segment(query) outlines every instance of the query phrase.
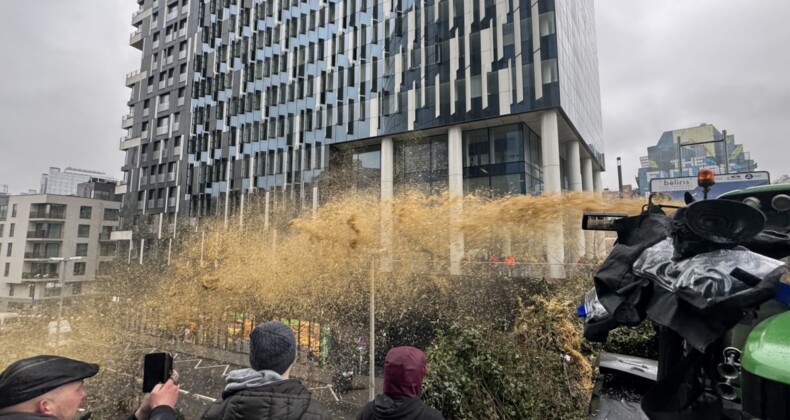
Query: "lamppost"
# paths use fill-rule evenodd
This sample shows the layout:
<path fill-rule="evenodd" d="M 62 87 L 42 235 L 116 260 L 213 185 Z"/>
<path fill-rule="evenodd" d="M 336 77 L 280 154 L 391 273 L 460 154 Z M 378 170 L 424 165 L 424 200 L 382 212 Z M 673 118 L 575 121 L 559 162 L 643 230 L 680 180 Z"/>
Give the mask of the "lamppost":
<path fill-rule="evenodd" d="M 80 260 L 83 258 L 79 256 L 75 257 L 50 257 L 48 260 L 52 262 L 62 263 L 61 269 L 59 275 L 60 291 L 59 306 L 57 326 L 56 341 L 56 346 L 60 346 L 60 339 L 62 324 L 63 294 L 64 296 L 64 279 L 66 272 L 66 262 L 71 261 L 75 261 Z"/>

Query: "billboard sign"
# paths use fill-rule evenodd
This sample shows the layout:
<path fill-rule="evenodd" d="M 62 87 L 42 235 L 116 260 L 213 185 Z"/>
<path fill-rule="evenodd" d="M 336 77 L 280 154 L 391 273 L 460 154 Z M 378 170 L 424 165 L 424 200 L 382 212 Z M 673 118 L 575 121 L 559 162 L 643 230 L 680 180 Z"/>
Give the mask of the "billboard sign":
<path fill-rule="evenodd" d="M 708 198 L 715 198 L 727 192 L 755 186 L 766 185 L 770 184 L 770 180 L 769 173 L 764 171 L 758 172 L 725 174 L 717 174 L 715 177 L 715 183 L 710 189 Z M 696 177 L 677 177 L 675 178 L 659 178 L 650 180 L 650 193 L 660 193 L 671 196 L 674 200 L 683 201 L 683 197 L 685 192 L 689 191 L 696 200 L 703 200 L 703 193 L 702 188 L 698 186 Z"/>

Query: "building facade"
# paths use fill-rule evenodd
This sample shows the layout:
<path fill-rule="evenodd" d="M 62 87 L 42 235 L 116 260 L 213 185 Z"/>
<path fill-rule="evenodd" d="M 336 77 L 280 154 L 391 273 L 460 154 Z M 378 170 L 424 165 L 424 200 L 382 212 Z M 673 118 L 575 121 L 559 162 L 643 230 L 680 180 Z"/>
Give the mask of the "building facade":
<path fill-rule="evenodd" d="M 712 169 L 715 174 L 746 172 L 754 172 L 758 166 L 750 157 L 750 153 L 745 151 L 744 146 L 736 143 L 733 135 L 720 131 L 710 124 L 701 124 L 700 126 L 692 127 L 664 132 L 656 145 L 648 148 L 648 155 L 640 158 L 641 167 L 639 168 L 636 181 L 642 194 L 650 190 L 650 180 L 660 178 L 695 176 L 700 169 L 707 168 Z"/>
<path fill-rule="evenodd" d="M 0 311 L 54 299 L 77 297 L 91 292 L 96 278 L 114 258 L 117 246 L 111 239 L 111 233 L 118 228 L 120 202 L 62 195 L 32 194 L 28 195 L 0 195 Z M 61 280 L 64 287 L 61 291 Z"/>
<path fill-rule="evenodd" d="M 310 208 L 324 197 L 328 178 L 349 187 L 372 189 L 386 198 L 407 186 L 429 192 L 445 190 L 457 195 L 472 191 L 521 194 L 600 189 L 600 172 L 604 170 L 595 22 L 593 1 L 459 0 L 139 0 L 130 44 L 142 51 L 141 68 L 126 76 L 131 89 L 130 112 L 121 122 L 128 131 L 120 146 L 125 153 L 122 215 L 126 226 L 158 226 L 158 236 L 181 220 L 208 215 L 222 215 L 242 207 L 248 193 L 285 198 L 296 208 Z"/>
<path fill-rule="evenodd" d="M 74 195 L 78 195 L 78 184 L 93 182 L 114 183 L 117 181 L 105 173 L 68 167 L 62 171 L 57 167 L 50 167 L 48 173 L 42 174 L 39 194 Z"/>

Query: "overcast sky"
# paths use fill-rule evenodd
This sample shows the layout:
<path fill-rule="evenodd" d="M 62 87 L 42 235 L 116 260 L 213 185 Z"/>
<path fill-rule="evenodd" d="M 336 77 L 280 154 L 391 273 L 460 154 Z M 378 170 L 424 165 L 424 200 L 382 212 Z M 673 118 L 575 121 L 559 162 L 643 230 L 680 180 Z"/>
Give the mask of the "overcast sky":
<path fill-rule="evenodd" d="M 790 0 L 766 0 L 755 2 L 713 0 L 598 0 L 596 6 L 605 149 L 608 172 L 603 175 L 604 187 L 617 188 L 616 156 L 623 158 L 624 184 L 633 183 L 640 157 L 665 131 L 708 123 L 735 136 L 757 162 L 760 169 L 770 171 L 774 178 L 790 171 L 790 51 L 786 45 L 790 39 Z M 131 15 L 138 7 L 135 0 L 0 0 L 0 129 L 0 184 L 8 184 L 11 194 L 39 188 L 40 175 L 53 166 L 64 168 L 68 166 L 101 171 L 120 178 L 123 154 L 118 150 L 121 116 L 126 114 L 130 90 L 124 86 L 125 74 L 139 68 L 140 52 L 128 45 Z"/>

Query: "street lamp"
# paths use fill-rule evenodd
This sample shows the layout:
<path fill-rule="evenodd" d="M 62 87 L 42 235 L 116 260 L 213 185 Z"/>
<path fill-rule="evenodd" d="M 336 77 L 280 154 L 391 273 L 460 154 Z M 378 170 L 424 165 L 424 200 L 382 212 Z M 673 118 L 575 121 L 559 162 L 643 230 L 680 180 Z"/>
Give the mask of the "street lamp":
<path fill-rule="evenodd" d="M 66 272 L 66 262 L 71 261 L 75 261 L 83 259 L 79 256 L 78 256 L 76 257 L 50 257 L 48 260 L 52 262 L 62 263 L 62 269 L 59 275 L 60 291 L 59 308 L 57 325 L 56 342 L 56 346 L 60 346 L 60 337 L 62 325 L 62 310 L 63 306 L 64 284 L 64 279 Z"/>

